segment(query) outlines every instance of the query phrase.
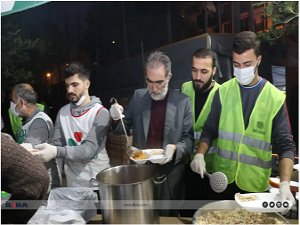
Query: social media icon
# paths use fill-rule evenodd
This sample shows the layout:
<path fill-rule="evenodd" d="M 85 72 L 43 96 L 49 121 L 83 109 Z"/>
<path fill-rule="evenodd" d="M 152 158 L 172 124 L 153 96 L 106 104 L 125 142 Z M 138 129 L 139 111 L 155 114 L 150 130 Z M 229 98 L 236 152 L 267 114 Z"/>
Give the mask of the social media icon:
<path fill-rule="evenodd" d="M 278 208 L 281 208 L 282 206 L 282 204 L 279 200 L 276 204 L 277 209 Z"/>
<path fill-rule="evenodd" d="M 264 201 L 262 204 L 263 208 L 267 208 L 268 206 L 268 202 Z"/>
<path fill-rule="evenodd" d="M 289 204 L 289 203 L 285 201 L 284 203 L 283 201 L 283 206 L 284 208 L 288 208 Z"/>

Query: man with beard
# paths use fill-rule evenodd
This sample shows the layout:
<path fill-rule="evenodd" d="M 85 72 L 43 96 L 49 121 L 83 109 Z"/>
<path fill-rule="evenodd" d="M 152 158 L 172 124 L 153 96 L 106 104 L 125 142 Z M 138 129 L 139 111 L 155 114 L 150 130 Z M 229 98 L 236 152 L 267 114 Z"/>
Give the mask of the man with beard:
<path fill-rule="evenodd" d="M 192 158 L 198 147 L 201 134 L 204 124 L 211 109 L 211 105 L 213 97 L 216 91 L 220 85 L 215 81 L 214 82 L 213 77 L 217 70 L 215 63 L 216 63 L 216 58 L 215 53 L 210 49 L 206 48 L 202 48 L 195 51 L 192 56 L 192 80 L 184 83 L 181 88 L 181 92 L 189 96 L 191 101 L 193 113 L 194 144 L 194 150 L 190 157 Z M 198 200 L 209 199 L 211 198 L 209 194 L 211 190 L 209 183 L 209 179 L 205 178 L 204 180 L 200 179 L 199 174 L 192 171 L 189 165 L 187 165 L 185 178 L 187 183 L 189 184 L 186 189 L 186 200 Z M 191 210 L 189 211 L 182 211 L 183 214 L 188 214 L 185 216 L 192 216 L 195 210 Z"/>
<path fill-rule="evenodd" d="M 102 106 L 99 98 L 89 95 L 90 79 L 90 72 L 86 69 L 81 64 L 76 62 L 68 65 L 65 70 L 64 76 L 67 93 L 67 97 L 70 103 L 61 108 L 57 115 L 53 137 L 50 142 L 52 144 L 45 143 L 35 146 L 36 151 L 32 152 L 35 156 L 40 158 L 46 162 L 54 158 L 61 159 L 64 161 L 64 169 L 67 181 L 67 186 L 72 187 L 78 186 L 85 187 L 92 187 L 89 181 L 93 178 L 101 171 L 109 167 L 109 159 L 105 148 L 106 138 L 109 122 L 109 113 L 107 109 Z"/>
<path fill-rule="evenodd" d="M 193 123 L 195 143 L 194 146 L 196 152 L 201 134 L 201 132 L 204 124 L 206 120 L 211 107 L 211 103 L 215 92 L 218 89 L 219 85 L 216 81 L 213 80 L 213 77 L 217 70 L 215 63 L 216 59 L 215 54 L 212 50 L 205 48 L 196 50 L 193 54 L 192 59 L 192 81 L 186 82 L 182 85 L 181 91 L 190 97 L 192 105 L 193 117 Z"/>
<path fill-rule="evenodd" d="M 226 174 L 229 183 L 227 189 L 222 193 L 215 196 L 219 199 L 234 199 L 234 193 L 257 192 L 263 192 L 267 190 L 269 186 L 269 178 L 272 168 L 272 153 L 279 154 L 279 170 L 280 182 L 279 191 L 282 200 L 288 200 L 292 203 L 296 202 L 290 190 L 289 183 L 293 169 L 293 162 L 296 150 L 296 147 L 291 133 L 287 109 L 285 102 L 285 94 L 279 90 L 269 82 L 258 75 L 258 67 L 261 62 L 262 58 L 260 54 L 260 42 L 256 34 L 250 31 L 244 31 L 236 34 L 233 43 L 233 52 L 232 54 L 234 74 L 235 77 L 221 85 L 215 94 L 211 107 L 211 111 L 203 128 L 197 152 L 191 164 L 191 169 L 202 176 L 206 170 L 211 173 L 216 172 L 222 172 Z"/>
<path fill-rule="evenodd" d="M 177 216 L 179 211 L 180 203 L 184 198 L 184 181 L 185 159 L 187 159 L 192 149 L 192 112 L 189 98 L 184 94 L 168 88 L 169 82 L 172 76 L 171 69 L 171 62 L 168 56 L 161 52 L 157 51 L 149 55 L 146 62 L 146 75 L 145 80 L 148 88 L 136 90 L 130 101 L 127 109 L 123 115 L 123 107 L 116 103 L 111 106 L 110 111 L 111 116 L 114 120 L 118 120 L 124 116 L 124 123 L 128 131 L 132 128 L 133 132 L 133 146 L 139 149 L 148 149 L 152 148 L 161 149 L 165 149 L 166 160 L 157 166 L 157 173 L 154 179 L 157 184 L 155 186 L 155 195 L 157 200 L 163 200 L 159 206 L 164 209 L 159 212 L 161 216 Z M 123 130 L 120 122 L 115 130 L 120 132 Z M 174 202 L 168 200 L 180 200 Z"/>

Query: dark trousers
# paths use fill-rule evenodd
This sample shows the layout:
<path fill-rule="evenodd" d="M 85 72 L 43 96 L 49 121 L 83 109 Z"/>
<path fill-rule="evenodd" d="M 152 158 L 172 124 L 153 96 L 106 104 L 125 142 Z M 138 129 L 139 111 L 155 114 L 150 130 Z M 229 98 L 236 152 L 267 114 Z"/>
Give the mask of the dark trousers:
<path fill-rule="evenodd" d="M 170 170 L 167 174 L 166 179 L 163 183 L 159 184 L 155 184 L 155 189 L 154 187 L 155 195 L 155 200 L 158 200 L 159 204 L 156 205 L 159 216 L 178 216 L 181 204 L 183 204 L 185 196 L 185 181 L 184 176 L 185 164 L 182 162 Z M 162 173 L 166 172 L 160 167 Z"/>

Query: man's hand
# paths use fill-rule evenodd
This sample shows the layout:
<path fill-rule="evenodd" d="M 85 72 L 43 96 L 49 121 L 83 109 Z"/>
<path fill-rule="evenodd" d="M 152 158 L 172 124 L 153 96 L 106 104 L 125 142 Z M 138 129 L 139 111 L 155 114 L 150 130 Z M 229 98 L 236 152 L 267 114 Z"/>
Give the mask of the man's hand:
<path fill-rule="evenodd" d="M 118 120 L 125 117 L 124 116 L 123 114 L 122 114 L 124 110 L 122 106 L 120 104 L 116 103 L 114 103 L 110 108 L 109 113 L 110 111 L 110 116 L 111 116 L 113 120 Z"/>
<path fill-rule="evenodd" d="M 166 157 L 166 159 L 164 161 L 160 163 L 161 165 L 169 162 L 172 160 L 174 154 L 176 149 L 176 145 L 172 144 L 167 144 L 169 145 L 166 145 L 164 154 Z"/>
<path fill-rule="evenodd" d="M 295 204 L 295 200 L 293 194 L 291 193 L 290 186 L 288 181 L 284 181 L 280 183 L 279 190 L 280 195 L 281 199 L 282 200 L 286 200 L 290 201 L 293 206 Z"/>
<path fill-rule="evenodd" d="M 56 157 L 57 155 L 57 147 L 46 143 L 44 143 L 42 144 L 37 145 L 36 144 L 35 149 L 37 149 L 41 151 L 37 151 L 31 152 L 31 153 L 38 158 L 40 158 L 43 162 L 47 162 Z"/>
<path fill-rule="evenodd" d="M 204 160 L 204 155 L 200 153 L 199 153 L 195 155 L 191 163 L 190 164 L 191 169 L 196 173 L 200 174 L 201 178 L 204 178 L 204 174 L 206 171 L 206 167 L 205 169 L 206 164 Z"/>

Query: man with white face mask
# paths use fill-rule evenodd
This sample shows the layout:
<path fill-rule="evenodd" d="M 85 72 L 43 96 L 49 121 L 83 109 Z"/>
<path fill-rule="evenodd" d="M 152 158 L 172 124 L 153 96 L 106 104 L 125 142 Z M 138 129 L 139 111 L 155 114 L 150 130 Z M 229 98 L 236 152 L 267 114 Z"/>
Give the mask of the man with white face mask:
<path fill-rule="evenodd" d="M 258 75 L 258 67 L 262 58 L 260 54 L 260 42 L 255 33 L 249 31 L 245 31 L 240 33 L 236 34 L 233 44 L 233 51 L 232 55 L 235 78 L 231 79 L 220 86 L 213 99 L 211 111 L 204 126 L 197 152 L 190 166 L 196 173 L 203 174 L 206 170 L 211 173 L 219 171 L 225 173 L 228 179 L 229 184 L 224 193 L 218 194 L 217 199 L 233 199 L 235 193 L 256 192 L 263 192 L 267 190 L 269 185 L 268 180 L 271 174 L 272 164 L 272 153 L 279 154 L 280 189 L 279 189 L 282 200 L 289 200 L 294 204 L 294 198 L 290 190 L 289 183 L 292 174 L 294 157 L 296 148 L 291 133 L 287 109 L 285 102 L 285 94 L 279 90 L 269 82 Z M 205 162 L 203 157 L 205 154 Z"/>
<path fill-rule="evenodd" d="M 31 151 L 33 145 L 40 144 L 46 142 L 51 138 L 53 131 L 53 123 L 50 117 L 44 112 L 40 110 L 37 106 L 37 95 L 35 91 L 31 85 L 26 83 L 22 83 L 14 86 L 12 90 L 11 97 L 11 104 L 10 108 L 13 114 L 17 117 L 22 118 L 22 124 L 21 128 L 18 133 L 17 138 L 17 142 L 27 149 Z M 50 180 L 49 188 L 60 187 L 60 179 L 57 166 L 55 159 L 54 159 L 44 163 L 47 169 L 49 174 Z"/>
<path fill-rule="evenodd" d="M 32 152 L 36 156 L 47 162 L 53 158 L 64 160 L 64 169 L 67 181 L 67 186 L 72 187 L 78 186 L 85 187 L 94 187 L 90 181 L 93 177 L 95 179 L 97 174 L 101 171 L 109 167 L 109 159 L 105 148 L 106 142 L 106 137 L 109 121 L 109 113 L 107 109 L 103 107 L 99 98 L 89 95 L 90 79 L 90 72 L 79 63 L 71 63 L 66 67 L 64 75 L 67 94 L 67 99 L 71 102 L 61 108 L 57 115 L 53 137 L 50 142 L 35 146 L 36 151 Z"/>
<path fill-rule="evenodd" d="M 156 200 L 165 200 L 165 209 L 175 208 L 177 210 L 161 210 L 159 215 L 170 216 L 174 216 L 178 215 L 180 205 L 176 202 L 175 204 L 168 200 L 184 200 L 184 172 L 185 166 L 184 162 L 192 150 L 192 112 L 189 98 L 184 94 L 168 88 L 169 82 L 171 78 L 171 62 L 168 56 L 161 52 L 154 52 L 147 57 L 146 66 L 146 75 L 145 80 L 147 88 L 136 90 L 130 101 L 127 109 L 123 116 L 123 107 L 115 103 L 110 110 L 110 114 L 114 120 L 118 120 L 122 117 L 127 130 L 133 129 L 133 146 L 139 149 L 164 149 L 166 158 L 164 162 L 157 166 L 158 175 L 154 179 L 162 184 L 155 184 Z M 123 130 L 120 122 L 116 130 L 120 132 Z"/>

